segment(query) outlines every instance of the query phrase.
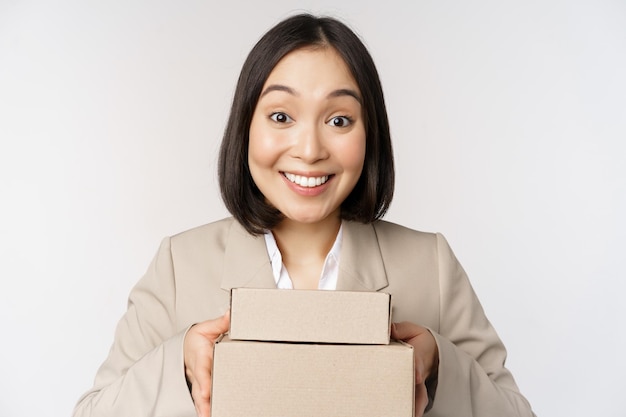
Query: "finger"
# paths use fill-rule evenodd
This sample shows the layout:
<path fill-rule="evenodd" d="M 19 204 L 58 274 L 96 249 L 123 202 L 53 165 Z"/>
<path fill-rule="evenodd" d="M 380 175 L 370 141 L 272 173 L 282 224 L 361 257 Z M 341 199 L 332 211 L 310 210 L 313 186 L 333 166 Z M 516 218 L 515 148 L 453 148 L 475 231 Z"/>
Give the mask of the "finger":
<path fill-rule="evenodd" d="M 210 413 L 210 406 L 211 384 L 210 377 L 201 382 L 195 379 L 192 384 L 192 396 L 194 403 L 198 416 L 203 417 L 208 417 Z"/>
<path fill-rule="evenodd" d="M 415 357 L 415 383 L 418 384 L 423 384 L 425 380 L 425 367 L 423 359 L 420 357 Z"/>
<path fill-rule="evenodd" d="M 203 417 L 210 417 L 210 405 L 211 387 L 212 383 L 211 376 L 213 357 L 213 348 L 215 340 L 222 334 L 228 331 L 230 323 L 230 315 L 228 311 L 223 316 L 213 320 L 209 320 L 195 325 L 189 331 L 185 340 L 185 359 L 187 380 L 191 383 L 191 393 L 198 416 Z"/>
<path fill-rule="evenodd" d="M 195 404 L 197 413 L 199 417 L 210 417 L 211 408 L 210 407 L 210 399 L 205 400 L 207 401 L 197 402 Z"/>
<path fill-rule="evenodd" d="M 427 390 L 425 384 L 419 384 L 414 388 L 416 389 L 415 396 L 415 417 L 422 417 L 426 408 L 428 404 L 428 397 Z"/>

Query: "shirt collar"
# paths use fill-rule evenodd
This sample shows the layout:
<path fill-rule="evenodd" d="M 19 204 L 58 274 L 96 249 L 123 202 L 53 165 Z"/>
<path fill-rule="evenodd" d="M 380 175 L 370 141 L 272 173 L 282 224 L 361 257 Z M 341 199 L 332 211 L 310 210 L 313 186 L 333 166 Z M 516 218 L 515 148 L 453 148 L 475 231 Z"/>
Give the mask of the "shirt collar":
<path fill-rule="evenodd" d="M 282 266 L 282 256 L 278 247 L 274 236 L 272 232 L 268 230 L 264 236 L 268 254 L 270 259 L 270 262 L 275 282 L 278 285 L 280 278 Z"/>
<path fill-rule="evenodd" d="M 332 290 L 336 289 L 338 277 L 339 265 L 343 235 L 343 221 L 333 244 L 326 257 L 320 278 L 318 289 L 328 289 Z M 264 235 L 266 245 L 275 282 L 279 288 L 293 288 L 292 284 L 287 271 L 282 262 L 282 256 L 278 247 L 274 235 L 269 229 Z"/>

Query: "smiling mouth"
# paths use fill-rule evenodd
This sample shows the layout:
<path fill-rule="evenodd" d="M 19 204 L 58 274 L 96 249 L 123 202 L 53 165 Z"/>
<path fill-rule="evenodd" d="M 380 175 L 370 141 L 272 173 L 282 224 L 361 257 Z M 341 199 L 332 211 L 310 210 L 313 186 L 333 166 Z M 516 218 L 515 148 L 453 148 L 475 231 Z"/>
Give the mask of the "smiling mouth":
<path fill-rule="evenodd" d="M 331 175 L 328 175 L 316 177 L 309 177 L 283 172 L 283 174 L 289 181 L 302 187 L 310 188 L 319 186 L 327 182 Z"/>

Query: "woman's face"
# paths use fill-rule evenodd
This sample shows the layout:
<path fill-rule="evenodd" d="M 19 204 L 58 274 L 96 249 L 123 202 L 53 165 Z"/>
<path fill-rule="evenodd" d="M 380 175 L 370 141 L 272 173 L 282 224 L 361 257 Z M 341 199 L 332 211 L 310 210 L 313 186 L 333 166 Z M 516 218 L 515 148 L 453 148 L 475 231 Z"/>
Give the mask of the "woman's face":
<path fill-rule="evenodd" d="M 342 203 L 356 185 L 363 169 L 366 147 L 366 134 L 362 115 L 361 94 L 345 63 L 332 47 L 295 50 L 284 57 L 271 72 L 265 84 L 251 121 L 248 162 L 253 180 L 270 204 L 277 208 L 286 218 L 299 223 L 317 223 L 330 218 L 338 220 Z"/>

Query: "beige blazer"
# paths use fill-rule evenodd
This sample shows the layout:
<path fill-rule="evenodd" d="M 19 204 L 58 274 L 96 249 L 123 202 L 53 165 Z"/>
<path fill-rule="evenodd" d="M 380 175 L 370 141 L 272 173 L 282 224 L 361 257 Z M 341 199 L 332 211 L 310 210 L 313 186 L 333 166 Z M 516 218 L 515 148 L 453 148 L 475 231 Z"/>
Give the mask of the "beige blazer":
<path fill-rule="evenodd" d="M 156 256 L 145 275 L 137 284 L 129 296 L 128 310 L 119 322 L 109 355 L 97 373 L 94 385 L 79 401 L 74 411 L 74 416 L 144 417 L 195 417 L 195 409 L 185 380 L 182 347 L 185 332 L 192 324 L 220 316 L 229 307 L 229 289 L 237 287 L 275 288 L 275 283 L 263 237 L 252 237 L 233 219 L 229 218 L 164 239 Z M 337 290 L 382 291 L 392 294 L 393 322 L 410 321 L 430 328 L 438 344 L 440 363 L 434 400 L 426 416 L 465 417 L 488 417 L 533 416 L 530 406 L 520 393 L 511 374 L 504 366 L 506 351 L 484 312 L 460 264 L 441 235 L 418 232 L 387 222 L 382 221 L 367 225 L 345 221 Z"/>

